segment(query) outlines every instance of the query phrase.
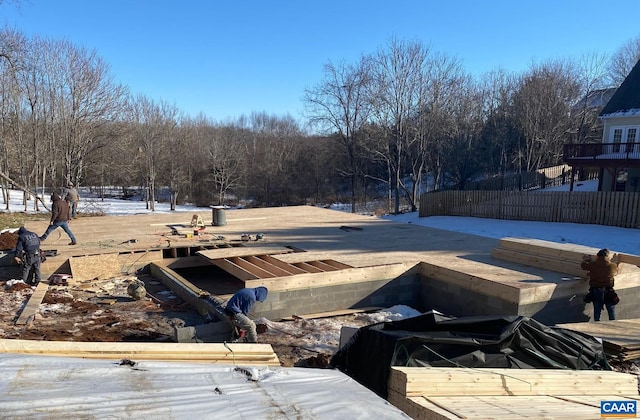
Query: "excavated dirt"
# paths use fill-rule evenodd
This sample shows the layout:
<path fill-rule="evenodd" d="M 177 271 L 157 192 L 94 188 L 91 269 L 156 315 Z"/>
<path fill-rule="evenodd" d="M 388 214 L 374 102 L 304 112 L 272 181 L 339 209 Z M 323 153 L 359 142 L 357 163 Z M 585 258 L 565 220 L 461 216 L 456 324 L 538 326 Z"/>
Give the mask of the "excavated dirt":
<path fill-rule="evenodd" d="M 0 234 L 0 251 L 4 251 L 13 250 L 17 244 L 18 236 L 17 232 L 4 232 Z"/>
<path fill-rule="evenodd" d="M 204 324 L 208 321 L 158 281 L 147 275 L 103 279 L 57 286 L 51 284 L 44 297 L 34 320 L 26 325 L 14 325 L 35 289 L 17 280 L 5 281 L 0 288 L 0 338 L 60 341 L 125 342 L 174 342 L 174 328 Z M 259 342 L 271 344 L 283 366 L 315 367 L 319 368 L 326 367 L 339 345 L 340 329 L 342 325 L 361 326 L 372 322 L 361 316 L 349 315 L 338 318 L 313 320 L 298 319 L 288 322 L 274 322 L 264 319 L 258 319 Z M 127 286 L 137 279 L 142 280 L 148 293 L 146 298 L 137 301 L 128 295 Z"/>

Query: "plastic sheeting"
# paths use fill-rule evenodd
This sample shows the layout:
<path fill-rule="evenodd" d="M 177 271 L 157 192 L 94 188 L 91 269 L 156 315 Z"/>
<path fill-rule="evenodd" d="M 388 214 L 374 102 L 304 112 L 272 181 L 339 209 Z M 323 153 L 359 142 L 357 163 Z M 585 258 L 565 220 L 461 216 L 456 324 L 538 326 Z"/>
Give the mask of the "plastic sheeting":
<path fill-rule="evenodd" d="M 391 366 L 471 367 L 565 369 L 609 369 L 601 342 L 589 335 L 544 325 L 530 318 L 519 316 L 488 316 L 455 318 L 432 312 L 420 316 L 397 321 L 381 323 L 361 328 L 356 333 L 332 358 L 331 364 L 383 397 L 387 398 L 387 383 Z"/>
<path fill-rule="evenodd" d="M 245 367 L 222 365 L 143 361 L 132 365 L 120 362 L 59 357 L 3 354 L 0 359 L 0 417 L 5 418 L 116 418 L 159 419 L 236 419 L 241 418 L 264 419 L 332 419 L 339 418 L 362 419 L 409 419 L 404 413 L 339 371 L 327 369 Z"/>

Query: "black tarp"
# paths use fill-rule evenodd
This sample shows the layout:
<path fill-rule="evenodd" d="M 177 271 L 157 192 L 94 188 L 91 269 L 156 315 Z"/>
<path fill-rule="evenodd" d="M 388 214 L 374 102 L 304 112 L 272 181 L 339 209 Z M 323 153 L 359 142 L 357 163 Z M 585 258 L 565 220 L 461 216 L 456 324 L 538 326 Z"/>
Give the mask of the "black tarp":
<path fill-rule="evenodd" d="M 531 318 L 520 316 L 480 316 L 455 318 L 442 315 L 435 311 L 420 316 L 397 321 L 380 323 L 361 328 L 332 358 L 331 364 L 381 396 L 387 398 L 387 383 L 391 366 L 471 367 L 478 368 L 518 368 L 592 370 L 612 370 L 607 363 L 601 343 L 592 336 L 556 327 L 549 327 Z"/>

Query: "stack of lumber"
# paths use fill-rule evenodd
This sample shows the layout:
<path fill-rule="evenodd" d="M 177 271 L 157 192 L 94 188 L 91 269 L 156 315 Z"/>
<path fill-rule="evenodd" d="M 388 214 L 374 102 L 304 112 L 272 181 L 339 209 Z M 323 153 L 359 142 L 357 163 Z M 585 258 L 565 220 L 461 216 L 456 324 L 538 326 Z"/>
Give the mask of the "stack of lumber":
<path fill-rule="evenodd" d="M 587 272 L 580 267 L 584 255 L 591 255 L 594 259 L 599 249 L 574 244 L 560 243 L 534 239 L 516 238 L 502 238 L 498 247 L 492 249 L 492 257 L 525 265 L 535 267 L 579 277 L 586 277 Z M 618 274 L 640 274 L 640 257 L 627 254 L 618 253 L 620 259 Z M 613 249 L 611 253 L 616 253 Z"/>
<path fill-rule="evenodd" d="M 622 361 L 627 361 L 640 359 L 640 319 L 626 319 L 624 320 L 600 321 L 596 323 L 592 322 L 559 324 L 555 326 L 566 329 L 581 332 L 598 338 L 602 340 L 605 353 L 610 357 Z"/>
<path fill-rule="evenodd" d="M 182 343 L 107 342 L 84 342 L 0 339 L 0 353 L 29 354 L 44 356 L 76 357 L 94 359 L 107 359 L 141 361 L 145 360 L 198 363 L 227 364 L 255 365 L 264 366 L 280 366 L 279 361 L 270 344 Z"/>
<path fill-rule="evenodd" d="M 443 368 L 417 367 L 392 367 L 389 382 L 389 393 L 388 400 L 415 420 L 438 419 L 493 419 L 554 418 L 589 419 L 600 418 L 600 400 L 639 400 L 637 375 L 610 371 L 537 369 Z"/>

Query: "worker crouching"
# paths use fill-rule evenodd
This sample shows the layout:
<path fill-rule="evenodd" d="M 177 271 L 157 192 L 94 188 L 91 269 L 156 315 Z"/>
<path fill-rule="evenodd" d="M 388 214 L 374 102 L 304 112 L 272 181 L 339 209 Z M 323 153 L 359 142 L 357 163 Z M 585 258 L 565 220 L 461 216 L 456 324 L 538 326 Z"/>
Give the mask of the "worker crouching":
<path fill-rule="evenodd" d="M 240 290 L 231 297 L 226 306 L 225 311 L 235 326 L 239 329 L 245 331 L 245 335 L 244 340 L 249 343 L 257 343 L 257 328 L 255 322 L 248 317 L 248 315 L 253 305 L 257 302 L 264 302 L 268 294 L 268 288 L 261 286 L 256 288 L 245 288 Z"/>

